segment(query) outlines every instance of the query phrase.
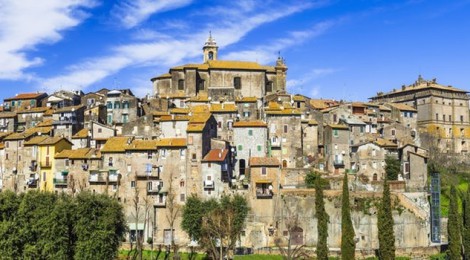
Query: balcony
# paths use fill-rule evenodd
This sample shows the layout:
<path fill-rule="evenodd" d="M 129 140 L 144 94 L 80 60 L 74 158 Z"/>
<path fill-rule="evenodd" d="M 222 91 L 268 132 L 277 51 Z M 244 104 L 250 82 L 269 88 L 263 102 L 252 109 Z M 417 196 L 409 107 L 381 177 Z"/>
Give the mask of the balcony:
<path fill-rule="evenodd" d="M 270 199 L 273 197 L 273 193 L 272 189 L 273 189 L 272 183 L 256 183 L 256 195 L 257 199 Z"/>
<path fill-rule="evenodd" d="M 67 177 L 66 176 L 59 178 L 55 178 L 53 179 L 54 187 L 59 188 L 66 188 L 67 186 Z"/>
<path fill-rule="evenodd" d="M 37 163 L 34 159 L 29 166 L 29 170 L 32 172 L 36 172 L 37 170 Z"/>
<path fill-rule="evenodd" d="M 343 160 L 335 160 L 334 159 L 333 164 L 336 168 L 344 168 L 345 165 Z"/>
<path fill-rule="evenodd" d="M 38 186 L 37 187 L 38 183 L 38 179 L 34 177 L 29 177 L 31 178 L 27 179 L 26 184 L 28 188 L 37 188 Z"/>
<path fill-rule="evenodd" d="M 166 206 L 166 196 L 164 194 L 160 194 L 155 198 L 154 203 L 154 207 L 161 208 L 165 208 Z"/>
<path fill-rule="evenodd" d="M 159 180 L 160 178 L 160 170 L 158 167 L 154 167 L 150 170 L 140 171 L 139 170 L 136 174 L 137 179 L 142 180 Z"/>
<path fill-rule="evenodd" d="M 150 194 L 161 193 L 163 186 L 163 182 L 159 181 L 154 181 L 156 182 L 148 182 L 147 185 L 147 194 Z"/>
<path fill-rule="evenodd" d="M 279 138 L 272 138 L 271 141 L 271 147 L 281 147 L 281 139 Z"/>
<path fill-rule="evenodd" d="M 89 178 L 89 183 L 92 184 L 103 184 L 107 182 L 106 173 L 104 172 L 91 172 Z"/>
<path fill-rule="evenodd" d="M 72 124 L 77 124 L 77 121 L 75 116 L 69 117 L 63 116 L 65 117 L 59 117 L 59 120 L 54 120 L 53 123 L 55 125 Z"/>

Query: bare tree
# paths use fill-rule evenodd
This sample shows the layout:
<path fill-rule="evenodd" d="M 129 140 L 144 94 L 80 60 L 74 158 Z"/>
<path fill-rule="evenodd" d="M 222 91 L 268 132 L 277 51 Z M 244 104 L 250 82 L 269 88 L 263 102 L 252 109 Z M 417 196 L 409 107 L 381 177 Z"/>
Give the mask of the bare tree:
<path fill-rule="evenodd" d="M 172 181 L 173 183 L 173 171 L 171 171 L 169 177 L 169 184 L 168 191 L 166 199 L 166 208 L 167 206 L 166 214 L 166 218 L 169 224 L 170 228 L 171 240 L 170 247 L 174 254 L 174 256 L 177 256 L 178 252 L 178 247 L 175 242 L 174 235 L 174 228 L 175 222 L 178 217 L 180 214 L 181 207 L 177 204 L 176 197 L 176 189 L 175 191 Z"/>

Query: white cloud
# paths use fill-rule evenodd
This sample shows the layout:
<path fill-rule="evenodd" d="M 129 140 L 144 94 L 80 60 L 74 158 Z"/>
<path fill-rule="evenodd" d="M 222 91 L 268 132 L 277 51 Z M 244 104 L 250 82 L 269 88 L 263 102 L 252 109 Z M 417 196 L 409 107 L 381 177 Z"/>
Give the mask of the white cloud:
<path fill-rule="evenodd" d="M 339 71 L 339 69 L 327 68 L 316 68 L 311 70 L 306 74 L 296 79 L 289 79 L 286 83 L 288 92 L 293 93 L 298 93 L 306 95 L 310 97 L 318 97 L 320 92 L 320 86 L 313 86 L 314 80 L 330 75 Z"/>
<path fill-rule="evenodd" d="M 132 28 L 138 25 L 147 19 L 152 15 L 156 13 L 162 12 L 179 8 L 190 4 L 193 0 L 123 0 L 113 8 L 112 12 L 117 20 L 126 28 Z"/>
<path fill-rule="evenodd" d="M 7 79 L 12 80 L 22 78 L 28 78 L 24 71 L 28 68 L 42 64 L 45 61 L 39 57 L 29 57 L 26 52 L 32 49 L 39 44 L 58 42 L 62 37 L 61 32 L 66 29 L 76 26 L 87 16 L 80 8 L 87 7 L 91 7 L 95 4 L 90 0 L 43 0 L 39 1 L 35 0 L 0 0 L 0 61 L 0 79 Z"/>
<path fill-rule="evenodd" d="M 319 36 L 333 26 L 336 22 L 330 21 L 319 23 L 309 29 L 301 31 L 295 31 L 288 33 L 288 37 L 283 38 L 271 41 L 272 43 L 265 45 L 261 45 L 257 46 L 250 50 L 240 51 L 235 51 L 222 56 L 224 59 L 233 60 L 254 60 L 262 64 L 272 63 L 277 57 L 277 52 L 296 45 L 302 44 L 306 39 L 310 39 Z"/>
<path fill-rule="evenodd" d="M 201 45 L 206 39 L 211 24 L 206 24 L 201 30 L 185 35 L 177 35 L 172 38 L 169 36 L 163 39 L 156 39 L 150 42 L 136 42 L 123 45 L 112 48 L 111 54 L 99 57 L 91 58 L 86 61 L 74 66 L 69 67 L 66 74 L 43 80 L 42 85 L 51 88 L 56 88 L 62 86 L 66 86 L 74 88 L 83 88 L 98 82 L 108 76 L 113 74 L 126 67 L 132 66 L 137 67 L 142 66 L 146 67 L 151 66 L 157 66 L 161 68 L 166 68 L 201 55 Z M 222 21 L 217 25 L 218 29 L 212 32 L 221 48 L 239 41 L 249 32 L 261 25 L 303 10 L 307 6 L 303 4 L 280 9 L 276 8 L 270 9 L 263 12 L 257 12 L 253 15 L 245 14 L 241 11 L 232 11 L 231 15 L 226 15 Z M 149 31 L 145 31 L 145 34 L 149 35 Z"/>

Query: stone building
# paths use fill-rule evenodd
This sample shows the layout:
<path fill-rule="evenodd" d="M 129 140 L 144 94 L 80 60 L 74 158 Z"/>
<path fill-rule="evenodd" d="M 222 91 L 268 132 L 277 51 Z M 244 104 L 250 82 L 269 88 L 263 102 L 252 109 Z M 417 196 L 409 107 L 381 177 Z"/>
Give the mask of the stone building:
<path fill-rule="evenodd" d="M 23 93 L 15 95 L 15 97 L 12 97 L 4 99 L 3 110 L 6 111 L 15 111 L 19 109 L 24 109 L 38 107 L 42 106 L 42 104 L 43 100 L 47 97 L 47 93 L 42 93 L 36 92 L 38 93 Z"/>
<path fill-rule="evenodd" d="M 56 136 L 61 136 L 65 137 L 69 139 L 84 127 L 84 113 L 85 107 L 81 105 L 77 105 L 79 106 L 65 107 L 54 110 L 52 118 L 53 118 L 54 134 Z"/>
<path fill-rule="evenodd" d="M 330 124 L 325 126 L 324 135 L 324 152 L 326 163 L 326 169 L 336 175 L 344 173 L 346 169 L 350 169 L 350 159 L 349 154 L 350 138 L 349 127 L 346 125 Z"/>
<path fill-rule="evenodd" d="M 76 106 L 81 104 L 81 98 L 80 94 L 84 94 L 80 91 L 81 93 L 72 92 L 72 91 L 61 90 L 55 92 L 44 99 L 45 106 L 51 108 L 55 109 L 72 106 Z"/>
<path fill-rule="evenodd" d="M 17 128 L 18 117 L 16 112 L 0 112 L 0 132 L 14 132 L 18 129 Z"/>
<path fill-rule="evenodd" d="M 169 72 L 151 79 L 154 89 L 154 95 L 157 97 L 169 97 L 177 95 L 181 97 L 193 97 L 201 94 L 210 97 L 214 101 L 234 101 L 238 98 L 254 96 L 260 98 L 268 94 L 280 91 L 284 91 L 286 87 L 286 75 L 287 67 L 282 59 L 278 58 L 275 66 L 263 66 L 255 62 L 235 61 L 230 61 L 218 60 L 218 47 L 214 39 L 210 35 L 203 48 L 203 63 L 195 64 L 187 64 L 171 68 Z"/>
<path fill-rule="evenodd" d="M 211 149 L 202 160 L 201 165 L 203 186 L 203 190 L 201 193 L 203 198 L 219 198 L 228 190 L 229 190 L 232 178 L 232 167 L 230 151 L 231 150 L 223 148 L 225 149 Z"/>
<path fill-rule="evenodd" d="M 138 98 L 136 98 L 130 90 L 114 90 L 107 92 L 106 96 L 107 116 L 107 125 L 115 125 L 119 134 L 121 130 L 122 125 L 135 120 L 142 115 L 141 110 L 141 104 Z"/>
<path fill-rule="evenodd" d="M 30 128 L 34 127 L 38 124 L 44 120 L 44 114 L 49 111 L 50 113 L 50 109 L 46 107 L 38 107 L 34 108 L 30 108 L 17 110 L 17 131 L 23 131 Z"/>
<path fill-rule="evenodd" d="M 267 135 L 267 126 L 265 122 L 259 121 L 241 121 L 233 123 L 234 131 L 234 139 L 233 143 L 236 151 L 235 176 L 246 175 L 248 172 L 248 165 L 250 157 L 265 157 L 267 153 L 266 145 Z"/>
<path fill-rule="evenodd" d="M 445 152 L 458 154 L 467 152 L 470 135 L 469 97 L 467 91 L 450 86 L 445 86 L 438 83 L 436 79 L 430 80 L 425 80 L 421 76 L 412 84 L 407 86 L 403 85 L 401 89 L 395 89 L 387 93 L 379 92 L 376 96 L 369 98 L 374 102 L 391 102 L 404 104 L 412 107 L 417 110 L 417 123 L 421 133 L 433 135 L 438 141 L 438 147 Z M 423 143 L 422 146 L 429 146 L 429 143 Z"/>

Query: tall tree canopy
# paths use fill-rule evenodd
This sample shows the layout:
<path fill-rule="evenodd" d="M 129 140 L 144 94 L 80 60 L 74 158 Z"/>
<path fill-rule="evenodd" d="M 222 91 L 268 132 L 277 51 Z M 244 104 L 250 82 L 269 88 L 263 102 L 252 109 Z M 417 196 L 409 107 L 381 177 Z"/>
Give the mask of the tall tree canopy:
<path fill-rule="evenodd" d="M 388 182 L 387 177 L 385 177 L 383 184 L 383 192 L 382 201 L 379 207 L 378 214 L 378 228 L 379 250 L 379 258 L 385 260 L 391 260 L 395 259 L 395 239 L 393 227 L 394 223 L 392 212 L 390 188 Z"/>
<path fill-rule="evenodd" d="M 351 218 L 350 206 L 349 195 L 348 178 L 347 173 L 345 173 L 343 181 L 342 206 L 342 220 L 341 229 L 342 233 L 341 244 L 341 258 L 345 260 L 351 260 L 355 259 L 355 233 Z"/>
<path fill-rule="evenodd" d="M 396 158 L 391 156 L 387 156 L 385 159 L 385 171 L 387 175 L 388 180 L 397 180 L 400 172 L 400 161 Z"/>
<path fill-rule="evenodd" d="M 450 203 L 449 208 L 448 223 L 447 227 L 448 231 L 448 239 L 449 243 L 448 252 L 448 256 L 450 260 L 454 260 L 461 259 L 461 238 L 460 219 L 458 209 L 458 197 L 456 188 L 452 184 L 450 192 Z"/>
<path fill-rule="evenodd" d="M 322 182 L 321 175 L 318 174 L 315 180 L 315 206 L 317 221 L 317 230 L 318 234 L 317 249 L 317 259 L 322 260 L 328 260 L 328 246 L 327 242 L 328 234 L 328 229 L 329 217 L 325 209 L 325 204 L 324 200 Z"/>

